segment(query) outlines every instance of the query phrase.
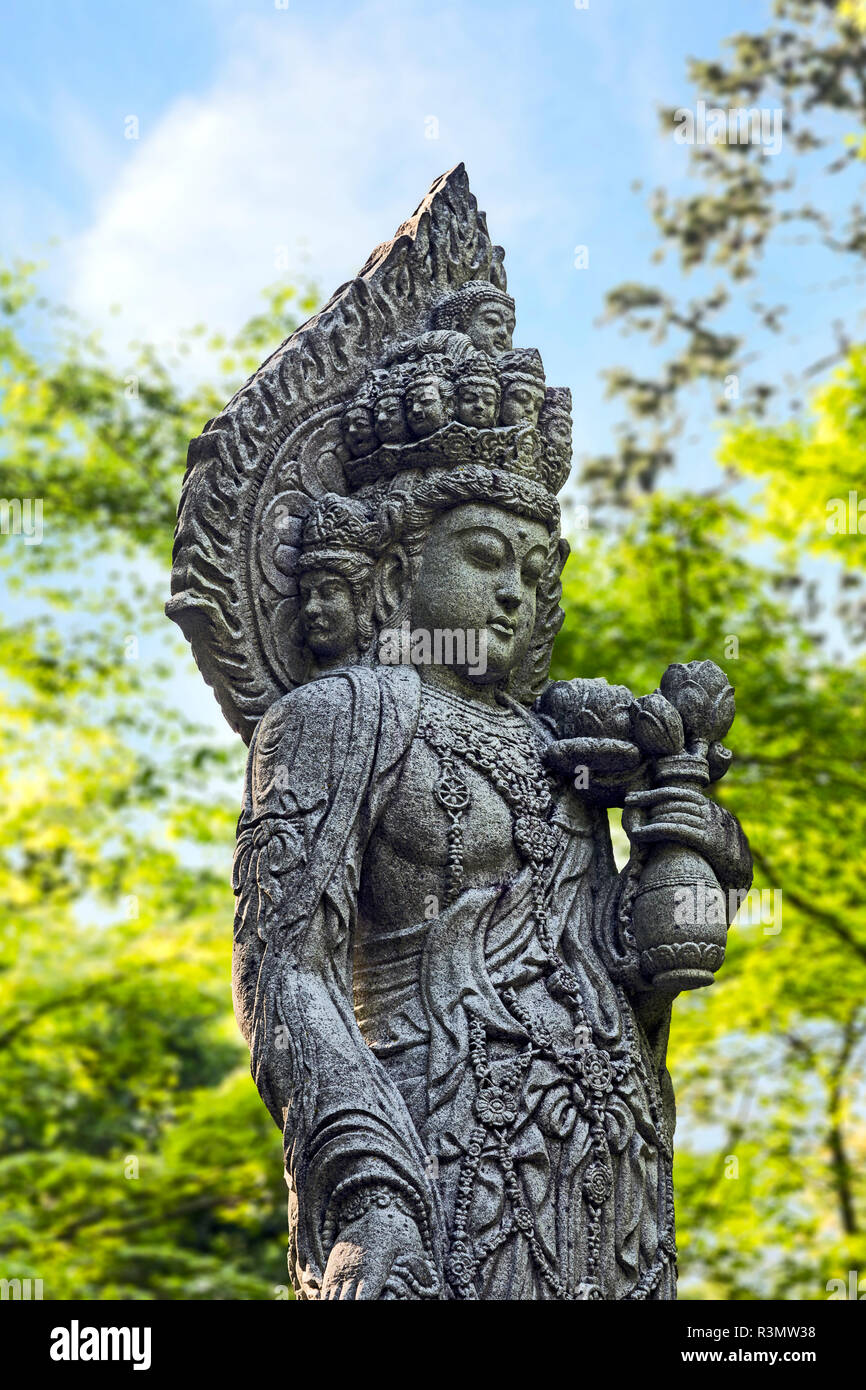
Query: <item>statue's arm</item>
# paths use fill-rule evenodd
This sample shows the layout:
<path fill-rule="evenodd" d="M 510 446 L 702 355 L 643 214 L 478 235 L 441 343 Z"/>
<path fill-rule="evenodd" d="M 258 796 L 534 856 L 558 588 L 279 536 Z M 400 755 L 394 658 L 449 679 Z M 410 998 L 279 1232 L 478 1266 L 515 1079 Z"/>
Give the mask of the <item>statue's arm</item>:
<path fill-rule="evenodd" d="M 352 1008 L 351 957 L 357 883 L 362 853 L 362 811 L 375 731 L 359 729 L 357 704 L 348 682 L 331 679 L 301 689 L 272 709 L 261 722 L 252 747 L 235 861 L 237 904 L 233 966 L 236 1017 L 250 1045 L 253 1074 L 265 1102 L 283 1131 L 290 1202 L 297 1203 L 297 1268 L 315 1296 L 382 1296 L 364 1292 L 385 1283 L 396 1260 L 415 1253 L 422 1261 L 413 1274 L 423 1286 L 433 1238 L 430 1188 L 425 1179 L 423 1150 L 399 1094 L 360 1035 Z"/>

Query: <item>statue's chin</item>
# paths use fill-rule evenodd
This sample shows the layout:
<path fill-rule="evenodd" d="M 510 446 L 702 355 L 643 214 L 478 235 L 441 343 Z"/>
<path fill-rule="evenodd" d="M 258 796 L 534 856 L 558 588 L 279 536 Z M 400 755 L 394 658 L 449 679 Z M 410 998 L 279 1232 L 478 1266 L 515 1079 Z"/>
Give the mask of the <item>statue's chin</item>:
<path fill-rule="evenodd" d="M 465 684 L 471 693 L 472 688 L 486 689 L 492 686 L 500 686 L 506 683 L 511 672 L 512 666 L 511 662 L 507 667 L 499 667 L 488 661 L 486 669 L 482 672 L 475 670 L 464 670 L 459 673 L 461 681 Z"/>
<path fill-rule="evenodd" d="M 488 627 L 487 631 L 486 658 L 486 670 L 481 678 L 487 683 L 494 682 L 500 683 L 506 681 L 519 666 L 525 657 L 527 644 L 523 641 L 517 646 L 514 636 L 506 636 L 498 634 L 495 629 Z"/>
<path fill-rule="evenodd" d="M 315 644 L 308 642 L 307 645 L 315 663 L 322 670 L 329 666 L 351 664 L 357 660 L 357 651 L 351 647 L 347 649 L 344 645 L 331 643 Z"/>

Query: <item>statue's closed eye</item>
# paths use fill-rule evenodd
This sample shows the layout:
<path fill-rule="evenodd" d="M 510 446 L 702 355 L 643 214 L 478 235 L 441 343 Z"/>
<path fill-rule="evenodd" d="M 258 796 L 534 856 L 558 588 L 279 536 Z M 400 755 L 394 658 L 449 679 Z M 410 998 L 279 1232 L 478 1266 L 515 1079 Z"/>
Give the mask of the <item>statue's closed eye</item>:
<path fill-rule="evenodd" d="M 500 565 L 504 559 L 504 546 L 493 537 L 478 536 L 467 539 L 464 546 L 465 552 L 470 559 L 483 566 L 495 567 Z"/>

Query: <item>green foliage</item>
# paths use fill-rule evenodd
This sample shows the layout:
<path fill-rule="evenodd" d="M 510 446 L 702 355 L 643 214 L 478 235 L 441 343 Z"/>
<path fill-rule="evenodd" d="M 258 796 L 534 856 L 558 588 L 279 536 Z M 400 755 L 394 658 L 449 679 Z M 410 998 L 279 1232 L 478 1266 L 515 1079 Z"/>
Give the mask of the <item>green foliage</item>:
<path fill-rule="evenodd" d="M 866 557 L 866 501 L 859 496 L 866 473 L 866 354 L 862 348 L 851 351 L 827 381 L 814 395 L 807 418 L 792 420 L 779 429 L 762 426 L 753 419 L 742 419 L 728 432 L 719 457 L 745 474 L 765 480 L 762 493 L 755 499 L 757 525 L 777 538 L 793 561 L 803 548 L 830 557 L 850 571 L 844 577 L 845 586 L 855 588 Z"/>
<path fill-rule="evenodd" d="M 866 769 L 862 737 L 866 707 L 866 662 L 838 666 L 826 661 L 791 607 L 786 570 L 758 567 L 749 557 L 749 516 L 731 503 L 701 496 L 655 494 L 635 510 L 630 526 L 614 538 L 585 540 L 567 563 L 564 591 L 567 620 L 555 649 L 554 676 L 602 675 L 643 692 L 655 687 L 668 662 L 710 657 L 726 669 L 735 685 L 739 712 L 730 738 L 736 754 L 732 773 L 714 789 L 718 800 L 739 816 L 756 854 L 756 888 L 730 935 L 727 962 L 712 990 L 680 998 L 676 1006 L 670 1060 L 680 1111 L 676 1173 L 684 1297 L 823 1298 L 827 1280 L 864 1266 L 864 1146 L 862 1067 L 866 1037 L 866 932 L 860 848 L 866 837 Z"/>
<path fill-rule="evenodd" d="M 127 374 L 116 373 L 96 343 L 37 300 L 27 267 L 0 274 L 3 316 L 0 332 L 0 495 L 44 499 L 44 540 L 37 546 L 11 534 L 0 537 L 0 577 L 6 594 L 0 631 L 0 707 L 6 755 L 0 768 L 0 896 L 7 905 L 0 944 L 0 1273 L 42 1279 L 46 1298 L 272 1298 L 287 1285 L 280 1137 L 258 1099 L 228 1002 L 232 903 L 228 875 L 243 752 L 187 716 L 174 672 L 191 666 L 188 650 L 163 617 L 170 540 L 188 439 L 297 320 L 286 311 L 296 292 L 280 288 L 233 343 L 211 342 L 222 359 L 208 386 L 179 386 L 184 370 L 143 347 Z"/>
<path fill-rule="evenodd" d="M 243 750 L 193 714 L 187 687 L 206 700 L 186 647 L 163 617 L 171 532 L 188 442 L 275 345 L 315 306 L 315 292 L 280 287 L 232 342 L 197 327 L 168 359 L 142 344 L 121 370 L 74 319 L 40 300 L 30 266 L 0 267 L 0 498 L 43 498 L 44 542 L 0 534 L 0 714 L 6 735 L 0 775 L 0 894 L 7 905 L 0 942 L 0 1276 L 43 1279 L 46 1298 L 266 1299 L 285 1294 L 285 1220 L 279 1137 L 257 1096 L 228 1003 L 232 905 L 228 876 Z M 860 859 L 866 823 L 863 737 L 866 661 L 827 655 L 826 618 L 808 575 L 816 557 L 838 577 L 837 632 L 855 644 L 864 634 L 862 533 L 827 529 L 827 503 L 863 486 L 866 350 L 840 346 L 841 366 L 788 421 L 767 423 L 775 384 L 752 373 L 737 417 L 720 388 L 747 357 L 744 335 L 718 324 L 779 230 L 793 223 L 856 265 L 866 250 L 862 206 L 837 226 L 752 146 L 715 146 L 693 151 L 700 187 L 684 199 L 654 198 L 661 248 L 674 249 L 682 268 L 711 269 L 722 281 L 684 302 L 655 286 L 617 285 L 608 296 L 609 317 L 671 350 L 657 371 L 616 368 L 607 379 L 626 410 L 615 454 L 593 461 L 587 473 L 601 502 L 620 504 L 621 526 L 584 535 L 565 572 L 566 623 L 555 648 L 554 677 L 603 675 L 647 692 L 670 661 L 711 657 L 727 670 L 738 692 L 734 769 L 714 794 L 740 817 L 752 844 L 763 905 L 742 909 L 717 985 L 678 1000 L 670 1056 L 680 1111 L 676 1173 L 684 1297 L 824 1299 L 828 1280 L 866 1269 L 866 1094 L 866 928 Z M 839 179 L 863 158 L 865 32 L 862 0 L 780 0 L 770 29 L 732 38 L 726 61 L 694 62 L 690 73 L 701 96 L 722 106 L 783 104 L 791 148 L 806 161 L 819 140 L 816 116 L 841 113 L 852 137 L 826 170 Z M 703 381 L 728 427 L 718 457 L 727 470 L 758 481 L 747 508 L 725 495 L 656 491 L 661 471 L 676 460 L 685 406 Z M 784 310 L 754 298 L 751 307 L 762 331 L 778 333 Z"/>
<path fill-rule="evenodd" d="M 657 189 L 650 200 L 658 234 L 657 262 L 671 252 L 680 270 L 698 277 L 697 293 L 682 299 L 683 274 L 672 289 L 631 282 L 610 289 L 606 318 L 652 347 L 660 360 L 608 370 L 608 389 L 624 407 L 613 453 L 589 461 L 584 476 L 603 515 L 621 517 L 616 530 L 590 540 L 571 560 L 564 588 L 569 619 L 556 648 L 556 674 L 601 675 L 649 690 L 669 661 L 709 656 L 727 670 L 737 690 L 733 772 L 714 794 L 739 815 L 751 841 L 765 911 L 743 909 L 731 933 L 727 963 L 713 990 L 678 1000 L 670 1055 L 680 1112 L 676 1172 L 684 1296 L 713 1298 L 825 1298 L 828 1282 L 866 1264 L 866 1091 L 862 1069 L 866 1052 L 866 915 L 863 908 L 864 746 L 866 604 L 862 597 L 864 553 L 860 524 L 866 441 L 866 353 L 852 342 L 856 295 L 832 356 L 802 363 L 793 400 L 782 406 L 775 348 L 789 306 L 769 303 L 759 287 L 763 261 L 791 243 L 829 257 L 830 272 L 861 280 L 866 234 L 860 186 L 864 151 L 866 30 L 862 0 L 776 0 L 768 27 L 728 38 L 723 56 L 688 65 L 695 96 L 709 106 L 782 109 L 786 159 L 767 159 L 759 144 L 695 145 L 690 154 L 693 184 L 683 196 Z M 712 416 L 724 426 L 718 458 L 725 471 L 707 494 L 687 496 L 657 491 L 665 469 L 674 464 L 701 385 Z M 754 481 L 746 510 L 728 500 L 732 482 Z M 670 140 L 674 112 L 661 112 L 662 133 Z M 829 646 L 844 646 L 848 655 L 830 658 Z"/>

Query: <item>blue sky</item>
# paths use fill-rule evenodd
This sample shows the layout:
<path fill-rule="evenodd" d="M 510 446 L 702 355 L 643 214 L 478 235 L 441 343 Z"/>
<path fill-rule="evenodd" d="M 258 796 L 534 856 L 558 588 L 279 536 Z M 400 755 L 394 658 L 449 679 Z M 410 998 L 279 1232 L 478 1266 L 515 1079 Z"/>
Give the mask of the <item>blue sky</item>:
<path fill-rule="evenodd" d="M 711 5 L 669 0 L 592 0 L 581 10 L 570 0 L 463 0 L 286 0 L 150 0 L 145 6 L 99 0 L 6 0 L 0 63 L 0 254 L 44 257 L 49 290 L 101 328 L 119 366 L 134 335 L 165 342 L 196 321 L 230 331 L 257 309 L 259 290 L 279 279 L 281 257 L 290 277 L 310 275 L 326 297 L 411 213 L 435 176 L 462 159 L 494 239 L 505 245 L 509 286 L 518 303 L 517 343 L 541 348 L 549 381 L 573 388 L 576 455 L 609 449 L 617 410 L 605 399 L 600 367 L 643 359 L 641 346 L 597 325 L 605 291 L 618 281 L 652 279 L 683 289 L 676 266 L 651 264 L 656 242 L 646 198 L 657 183 L 676 193 L 689 189 L 688 151 L 658 126 L 658 107 L 693 106 L 698 95 L 686 81 L 687 58 L 714 56 L 727 35 L 767 23 L 769 0 L 721 0 Z M 778 378 L 832 350 L 832 319 L 852 306 L 852 286 L 832 261 L 783 239 L 763 265 L 757 291 L 767 302 L 790 301 L 790 328 L 773 342 L 750 342 L 762 371 Z M 697 399 L 677 481 L 698 487 L 714 482 L 714 436 L 705 400 Z M 698 294 L 718 277 L 698 274 L 688 292 Z M 589 268 L 574 268 L 576 246 L 589 249 Z"/>
<path fill-rule="evenodd" d="M 597 369 L 637 351 L 596 326 L 605 290 L 616 281 L 659 276 L 649 259 L 655 244 L 645 196 L 657 182 L 677 191 L 688 187 L 687 151 L 658 129 L 657 107 L 695 103 L 685 75 L 687 55 L 711 56 L 730 33 L 759 24 L 770 7 L 748 0 L 685 6 L 678 0 L 592 0 L 581 10 L 572 1 L 440 3 L 436 0 L 285 0 L 188 0 L 143 4 L 7 1 L 0 69 L 2 207 L 0 233 L 4 252 L 48 253 L 50 287 L 103 329 L 117 357 L 134 334 L 165 341 L 196 321 L 231 330 L 255 309 L 259 288 L 279 278 L 278 259 L 314 276 L 325 296 L 352 273 L 413 209 L 435 175 L 462 159 L 495 238 L 506 246 L 509 283 L 518 303 L 518 341 L 542 348 L 549 380 L 573 387 L 577 452 L 606 448 L 614 411 L 605 403 Z M 798 331 L 814 339 L 813 361 L 829 347 L 832 309 L 827 296 L 806 293 L 823 271 L 781 248 L 764 269 L 767 296 L 796 296 Z M 697 481 L 710 470 L 711 440 L 684 455 L 685 481 Z M 589 269 L 574 269 L 574 247 L 589 247 Z M 788 361 L 784 343 L 775 342 L 780 375 Z M 138 119 L 138 139 L 126 139 L 131 115 Z M 803 360 L 799 343 L 789 360 Z"/>

